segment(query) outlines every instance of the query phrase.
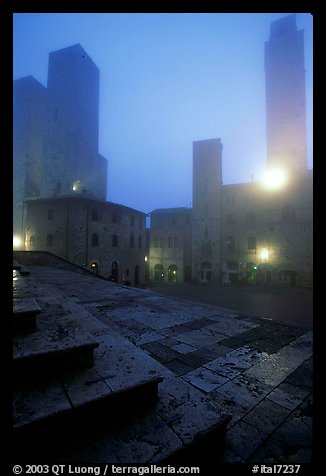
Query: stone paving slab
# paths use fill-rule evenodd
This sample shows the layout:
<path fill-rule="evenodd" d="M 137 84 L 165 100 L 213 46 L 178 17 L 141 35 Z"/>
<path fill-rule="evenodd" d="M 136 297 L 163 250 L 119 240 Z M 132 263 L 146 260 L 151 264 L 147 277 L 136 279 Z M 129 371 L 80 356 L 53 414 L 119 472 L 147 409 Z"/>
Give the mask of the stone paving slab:
<path fill-rule="evenodd" d="M 59 270 L 53 280 L 53 272 L 49 268 L 48 275 L 42 282 L 42 286 L 55 285 L 68 300 L 75 303 L 116 333 L 126 337 L 140 348 L 147 346 L 145 355 L 168 373 L 163 377 L 173 380 L 173 376 L 210 400 L 217 409 L 228 412 L 232 417 L 227 425 L 227 449 L 224 456 L 224 462 L 272 461 L 277 463 L 291 461 L 298 464 L 311 459 L 311 450 L 312 374 L 312 332 L 266 319 L 226 310 L 221 310 L 212 306 L 191 304 L 180 299 L 163 297 L 147 290 L 128 288 L 100 280 Z M 104 327 L 100 329 L 94 322 L 93 336 L 108 336 Z M 144 444 L 150 461 L 155 452 L 148 438 Z M 128 448 L 128 436 L 117 444 L 115 448 Z M 202 346 L 202 336 L 215 338 L 213 343 Z M 31 271 L 44 275 L 44 269 L 30 267 Z M 189 332 L 197 342 L 184 342 Z M 135 440 L 130 436 L 130 447 L 135 451 Z M 173 430 L 180 421 L 175 420 L 169 429 Z M 174 359 L 162 359 L 164 351 L 166 357 L 176 355 Z M 141 439 L 140 433 L 135 430 L 135 435 Z M 86 313 L 83 317 L 85 324 L 88 318 Z M 182 441 L 176 436 L 171 441 Z M 106 442 L 103 447 L 112 447 Z M 195 347 L 192 351 L 186 346 Z M 307 433 L 303 439 L 304 428 Z"/>

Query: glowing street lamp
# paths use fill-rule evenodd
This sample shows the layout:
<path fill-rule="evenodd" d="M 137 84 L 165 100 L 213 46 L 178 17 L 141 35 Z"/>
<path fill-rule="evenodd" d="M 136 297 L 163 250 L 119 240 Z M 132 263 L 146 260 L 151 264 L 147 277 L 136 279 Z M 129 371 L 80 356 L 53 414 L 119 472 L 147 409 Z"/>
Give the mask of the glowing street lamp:
<path fill-rule="evenodd" d="M 22 240 L 19 236 L 15 235 L 14 237 L 13 235 L 13 249 L 17 249 L 21 247 L 22 245 Z"/>
<path fill-rule="evenodd" d="M 270 254 L 269 250 L 265 249 L 262 249 L 260 253 L 261 261 L 265 263 L 267 263 L 269 259 L 270 255 Z"/>
<path fill-rule="evenodd" d="M 273 190 L 278 189 L 284 186 L 287 180 L 287 179 L 286 175 L 284 171 L 280 169 L 269 169 L 265 174 L 263 178 L 263 182 L 265 186 L 269 189 Z"/>

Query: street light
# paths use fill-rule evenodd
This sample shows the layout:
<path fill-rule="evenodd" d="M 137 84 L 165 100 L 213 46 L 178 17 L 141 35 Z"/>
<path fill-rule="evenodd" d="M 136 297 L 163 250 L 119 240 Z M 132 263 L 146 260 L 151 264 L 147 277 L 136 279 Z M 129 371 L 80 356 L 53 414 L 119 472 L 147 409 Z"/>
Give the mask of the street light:
<path fill-rule="evenodd" d="M 274 189 L 272 190 L 278 189 L 284 186 L 286 182 L 287 178 L 285 172 L 281 169 L 269 169 L 265 174 L 263 178 L 263 182 L 265 186 L 269 189 Z"/>
<path fill-rule="evenodd" d="M 22 245 L 22 240 L 19 236 L 15 235 L 13 237 L 13 249 L 19 249 Z"/>
<path fill-rule="evenodd" d="M 270 254 L 269 250 L 265 248 L 261 250 L 260 255 L 262 262 L 267 263 L 269 259 L 270 255 Z"/>

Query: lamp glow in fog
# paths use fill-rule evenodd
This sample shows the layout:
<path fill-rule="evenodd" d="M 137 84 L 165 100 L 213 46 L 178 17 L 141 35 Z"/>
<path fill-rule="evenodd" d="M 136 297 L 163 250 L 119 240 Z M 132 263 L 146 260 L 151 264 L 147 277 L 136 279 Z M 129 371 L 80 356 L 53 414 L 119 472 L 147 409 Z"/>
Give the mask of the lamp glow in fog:
<path fill-rule="evenodd" d="M 286 182 L 286 176 L 283 170 L 277 169 L 273 169 L 275 170 L 268 170 L 264 176 L 263 181 L 265 186 L 270 189 L 274 189 L 281 188 Z"/>

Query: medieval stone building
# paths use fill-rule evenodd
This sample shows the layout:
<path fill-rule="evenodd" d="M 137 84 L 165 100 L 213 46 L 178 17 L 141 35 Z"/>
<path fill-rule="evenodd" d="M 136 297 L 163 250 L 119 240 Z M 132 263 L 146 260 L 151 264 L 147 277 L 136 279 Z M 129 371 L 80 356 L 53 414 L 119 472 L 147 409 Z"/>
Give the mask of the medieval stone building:
<path fill-rule="evenodd" d="M 76 193 L 71 195 L 45 198 L 33 198 L 25 200 L 25 251 L 48 251 L 68 261 L 91 270 L 100 275 L 113 281 L 138 286 L 145 283 L 146 229 L 146 214 L 128 207 L 111 202 L 98 200 L 85 194 Z"/>
<path fill-rule="evenodd" d="M 223 185 L 222 176 L 222 144 L 220 138 L 193 142 L 193 207 L 187 210 L 187 221 L 180 219 L 185 213 L 184 209 L 179 210 L 179 236 L 191 236 L 192 248 L 191 260 L 183 248 L 180 239 L 177 250 L 167 245 L 166 236 L 170 234 L 170 221 L 158 220 L 158 210 L 151 212 L 150 275 L 152 279 L 169 280 L 170 269 L 178 270 L 176 278 L 179 282 L 188 281 L 191 274 L 193 282 L 212 283 L 257 283 L 280 284 L 295 286 L 312 286 L 313 220 L 313 173 L 307 167 L 305 86 L 303 31 L 297 31 L 294 14 L 271 23 L 270 37 L 265 46 L 267 169 L 271 172 L 276 170 L 286 177 L 284 184 L 274 189 L 267 188 L 264 182 Z M 167 209 L 159 211 L 159 216 L 169 216 L 172 212 Z M 156 251 L 160 242 L 160 254 Z M 173 210 L 175 217 L 178 211 Z"/>
<path fill-rule="evenodd" d="M 107 160 L 98 153 L 99 117 L 99 70 L 80 44 L 49 53 L 48 80 L 46 88 L 33 77 L 25 77 L 14 81 L 13 114 L 14 137 L 13 166 L 14 235 L 18 235 L 23 243 L 24 226 L 23 221 L 23 200 L 27 198 L 59 196 L 78 190 L 88 193 L 101 200 L 106 200 L 107 182 Z"/>

